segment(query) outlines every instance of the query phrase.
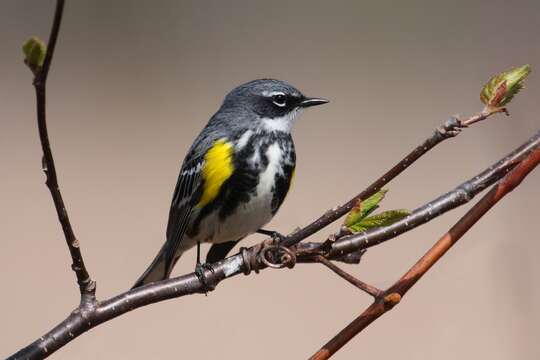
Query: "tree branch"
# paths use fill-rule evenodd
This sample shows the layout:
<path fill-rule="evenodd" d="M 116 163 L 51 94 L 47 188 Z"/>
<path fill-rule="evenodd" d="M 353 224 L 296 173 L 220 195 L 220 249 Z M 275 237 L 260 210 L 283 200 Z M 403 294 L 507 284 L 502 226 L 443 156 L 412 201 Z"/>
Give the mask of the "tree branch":
<path fill-rule="evenodd" d="M 374 194 L 409 167 L 417 160 L 443 141 L 457 136 L 463 128 L 480 121 L 484 120 L 493 115 L 502 112 L 509 114 L 505 108 L 491 109 L 484 108 L 480 113 L 465 119 L 461 120 L 456 117 L 452 117 L 435 130 L 433 134 L 409 153 L 400 161 L 363 191 L 344 204 L 328 211 L 320 217 L 301 229 L 287 236 L 283 241 L 284 246 L 291 246 L 296 244 L 332 223 L 348 213 L 361 201 L 366 199 Z"/>
<path fill-rule="evenodd" d="M 359 289 L 376 298 L 382 294 L 382 290 L 379 289 L 358 279 L 352 275 L 343 270 L 337 266 L 332 262 L 324 257 L 320 255 L 316 257 L 316 260 L 327 267 L 339 276 Z"/>
<path fill-rule="evenodd" d="M 182 276 L 153 283 L 127 291 L 110 299 L 75 309 L 67 318 L 53 329 L 25 348 L 8 359 L 42 359 L 93 327 L 140 307 L 169 299 L 205 292 L 206 287 L 193 272 Z M 248 249 L 243 248 L 240 253 L 211 265 L 212 270 L 205 270 L 206 282 L 214 288 L 223 280 L 243 273 L 247 275 L 253 270 L 257 273 L 268 266 L 267 255 L 272 253 L 276 246 L 268 240 Z M 363 241 L 352 241 L 348 238 L 342 240 L 345 245 L 341 245 L 341 239 L 333 243 L 327 241 L 319 244 L 300 244 L 290 250 L 296 262 L 315 262 L 317 256 L 324 255 L 328 260 L 341 259 L 349 254 L 357 254 L 364 247 L 363 242 L 381 239 L 378 231 L 361 234 Z M 533 151 L 537 152 L 540 147 L 540 132 L 499 161 L 467 182 L 469 200 L 481 190 L 505 177 L 508 169 L 515 166 Z M 391 225 L 380 230 L 395 229 L 391 231 L 382 231 L 387 236 L 394 237 L 426 222 L 419 220 L 411 224 L 397 230 Z M 453 208 L 459 205 L 454 197 L 443 196 L 432 202 L 445 209 Z M 376 310 L 380 312 L 379 306 L 387 306 L 397 299 L 392 295 L 381 303 L 380 297 L 370 310 L 370 314 Z M 424 205 L 410 215 L 416 217 L 419 212 L 427 216 Z M 441 215 L 444 212 L 436 211 L 429 215 L 429 220 Z M 289 265 L 278 261 L 277 265 L 281 267 Z"/>
<path fill-rule="evenodd" d="M 253 271 L 258 272 L 267 267 L 277 268 L 294 266 L 296 262 L 321 262 L 345 279 L 376 298 L 373 305 L 322 350 L 323 356 L 330 356 L 371 322 L 395 305 L 408 290 L 451 245 L 504 195 L 515 187 L 538 162 L 537 155 L 540 144 L 540 132 L 519 148 L 491 167 L 452 191 L 417 209 L 406 218 L 390 226 L 353 235 L 343 232 L 322 243 L 299 243 L 349 212 L 361 200 L 369 197 L 401 173 L 422 156 L 443 141 L 459 134 L 461 129 L 507 109 L 486 106 L 482 112 L 464 120 L 451 118 L 430 137 L 361 193 L 343 205 L 329 211 L 307 226 L 287 236 L 282 243 L 277 244 L 268 240 L 212 265 L 212 270 L 205 270 L 205 284 L 193 273 L 151 284 L 125 292 L 105 301 L 97 302 L 95 298 L 95 283 L 91 278 L 85 266 L 78 242 L 72 228 L 59 187 L 54 161 L 48 137 L 46 121 L 46 84 L 60 27 L 64 5 L 64 0 L 57 0 L 55 14 L 44 61 L 41 67 L 32 65 L 36 93 L 38 126 L 43 153 L 43 169 L 46 175 L 46 183 L 51 193 L 72 259 L 81 295 L 81 303 L 67 318 L 39 339 L 10 357 L 9 359 L 43 359 L 91 328 L 137 308 L 164 300 L 207 291 L 208 283 L 214 288 L 223 280 L 242 273 L 247 275 Z M 498 189 L 491 199 L 495 202 L 480 207 L 486 200 L 479 201 L 480 210 L 470 212 L 435 247 L 394 286 L 383 292 L 351 276 L 332 264 L 330 260 L 358 263 L 366 248 L 395 237 L 471 200 L 477 194 L 504 177 L 504 181 L 493 189 Z M 504 174 L 517 165 L 511 176 Z M 524 163 L 518 163 L 533 151 Z"/>
<path fill-rule="evenodd" d="M 329 358 L 360 332 L 382 315 L 393 308 L 416 282 L 486 213 L 506 195 L 519 185 L 524 178 L 540 163 L 540 148 L 537 148 L 521 162 L 496 185 L 445 234 L 436 242 L 430 250 L 393 285 L 380 296 L 361 314 L 357 318 L 341 331 L 310 358 L 312 360 L 323 360 Z"/>
<path fill-rule="evenodd" d="M 366 232 L 361 233 L 344 237 L 338 240 L 333 244 L 330 254 L 334 256 L 354 250 L 365 249 L 379 244 L 413 228 L 425 223 L 438 216 L 444 213 L 468 202 L 479 193 L 499 180 L 504 173 L 507 172 L 532 151 L 540 146 L 540 131 L 539 131 L 521 146 L 493 165 L 474 177 L 463 183 L 451 191 L 413 211 L 410 215 L 395 223 L 389 226 L 370 230 Z"/>
<path fill-rule="evenodd" d="M 64 5 L 64 0 L 58 0 L 43 66 L 36 71 L 33 84 L 35 88 L 37 107 L 37 119 L 40 139 L 43 152 L 43 170 L 46 176 L 46 184 L 50 191 L 64 234 L 72 259 L 72 268 L 76 275 L 82 298 L 82 301 L 90 301 L 94 298 L 95 290 L 95 283 L 91 278 L 84 263 L 79 243 L 73 231 L 58 183 L 56 170 L 51 148 L 49 141 L 46 119 L 46 84 L 61 23 Z"/>

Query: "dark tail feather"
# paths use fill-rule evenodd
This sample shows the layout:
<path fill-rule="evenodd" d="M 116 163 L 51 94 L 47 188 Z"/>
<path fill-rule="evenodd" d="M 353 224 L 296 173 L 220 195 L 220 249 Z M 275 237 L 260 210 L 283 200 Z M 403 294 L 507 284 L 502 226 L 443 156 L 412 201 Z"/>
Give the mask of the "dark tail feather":
<path fill-rule="evenodd" d="M 169 278 L 171 272 L 179 256 L 172 261 L 172 263 L 167 264 L 165 246 L 159 251 L 159 252 L 151 264 L 146 270 L 139 278 L 133 286 L 132 289 L 148 284 L 152 282 L 163 280 Z"/>

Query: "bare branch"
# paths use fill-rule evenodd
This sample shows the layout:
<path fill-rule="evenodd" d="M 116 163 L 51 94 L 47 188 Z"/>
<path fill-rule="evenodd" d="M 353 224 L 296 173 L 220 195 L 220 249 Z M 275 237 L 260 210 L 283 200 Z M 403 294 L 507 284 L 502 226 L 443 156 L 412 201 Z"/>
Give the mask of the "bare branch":
<path fill-rule="evenodd" d="M 309 359 L 314 360 L 324 360 L 330 357 L 370 324 L 382 315 L 393 308 L 416 282 L 486 213 L 506 195 L 519 185 L 524 178 L 540 163 L 540 148 L 537 148 L 531 153 L 498 183 L 445 234 L 432 247 L 422 258 L 379 298 L 352 322 L 327 343 Z"/>
<path fill-rule="evenodd" d="M 429 221 L 435 217 L 439 216 L 446 212 L 464 204 L 470 201 L 477 194 L 493 184 L 500 179 L 502 175 L 507 172 L 532 151 L 540 146 L 540 131 L 539 131 L 521 146 L 493 165 L 481 173 L 470 179 L 449 192 L 413 211 L 410 215 L 395 223 L 389 226 L 371 230 L 361 233 L 344 237 L 336 241 L 332 246 L 331 255 L 338 255 L 341 253 L 346 253 L 352 250 L 365 249 L 381 243 L 411 229 Z"/>
<path fill-rule="evenodd" d="M 258 272 L 267 267 L 277 268 L 292 267 L 298 262 L 321 262 L 346 280 L 375 297 L 375 301 L 363 314 L 319 351 L 314 358 L 326 358 L 330 356 L 370 323 L 397 304 L 410 287 L 482 216 L 507 193 L 517 186 L 521 181 L 540 161 L 540 132 L 519 148 L 491 167 L 448 193 L 417 209 L 409 216 L 393 225 L 357 234 L 342 232 L 322 243 L 299 243 L 346 214 L 361 200 L 369 197 L 401 173 L 422 156 L 444 140 L 458 135 L 462 128 L 485 119 L 496 113 L 507 112 L 504 108 L 487 107 L 480 113 L 464 120 L 452 117 L 430 137 L 361 193 L 343 205 L 328 212 L 302 229 L 289 235 L 283 242 L 277 244 L 268 240 L 212 265 L 211 269 L 206 269 L 204 283 L 193 273 L 154 283 L 125 292 L 105 301 L 97 302 L 95 296 L 95 283 L 91 278 L 85 266 L 78 242 L 73 231 L 59 187 L 54 161 L 49 141 L 46 120 L 46 84 L 62 19 L 64 0 L 57 0 L 55 14 L 44 61 L 41 67 L 29 62 L 34 73 L 34 84 L 36 92 L 38 126 L 43 152 L 43 168 L 72 259 L 81 295 L 81 303 L 65 320 L 33 343 L 13 355 L 8 359 L 43 359 L 93 327 L 140 307 L 165 300 L 207 291 L 209 286 L 213 289 L 223 280 L 243 273 L 247 275 L 253 271 Z M 365 249 L 397 236 L 471 200 L 474 196 L 502 178 L 505 178 L 470 211 L 406 274 L 393 286 L 384 292 L 357 279 L 334 265 L 330 260 L 352 263 L 358 263 Z M 511 168 L 516 168 L 510 174 L 506 175 Z"/>
<path fill-rule="evenodd" d="M 176 298 L 196 293 L 204 293 L 209 283 L 213 289 L 223 280 L 241 274 L 249 274 L 252 270 L 257 272 L 267 267 L 261 256 L 272 246 L 266 241 L 258 245 L 252 247 L 212 265 L 212 270 L 205 271 L 207 285 L 203 284 L 194 273 L 153 283 L 125 292 L 110 299 L 93 304 L 84 308 L 77 308 L 63 322 L 31 344 L 8 359 L 42 359 L 93 327 L 140 307 L 172 298 Z M 536 135 L 494 165 L 473 178 L 467 184 L 469 196 L 468 201 L 479 192 L 504 177 L 508 169 L 515 166 L 533 151 L 537 152 L 540 147 L 540 131 Z M 296 262 L 316 262 L 316 257 L 322 255 L 329 259 L 341 259 L 348 254 L 358 254 L 364 245 L 362 241 L 350 241 L 346 237 L 342 249 L 340 240 L 333 243 L 327 241 L 320 244 L 299 244 L 290 251 L 294 253 Z M 370 307 L 369 316 L 385 311 L 400 300 L 394 295 L 386 292 Z M 450 204 L 448 208 L 457 207 L 454 197 L 442 196 L 437 203 L 443 208 L 447 208 L 445 202 Z M 369 243 L 372 238 L 380 240 L 379 232 L 369 232 L 362 235 Z M 420 219 L 412 225 L 403 227 L 399 233 L 409 230 L 424 223 Z M 381 228 L 385 236 L 395 237 L 398 235 L 385 230 L 395 225 Z M 443 213 L 437 212 L 428 216 L 430 220 Z M 425 206 L 418 209 L 422 212 Z M 423 211 L 424 217 L 429 215 Z M 416 216 L 414 211 L 410 216 Z"/>
<path fill-rule="evenodd" d="M 324 257 L 320 255 L 316 257 L 317 261 L 318 261 L 327 267 L 341 277 L 359 289 L 376 298 L 380 296 L 383 292 L 379 289 L 360 280 L 340 268 Z"/>
<path fill-rule="evenodd" d="M 502 111 L 488 111 L 485 109 L 480 113 L 463 120 L 453 117 L 446 121 L 443 125 L 436 129 L 432 135 L 408 154 L 394 166 L 359 194 L 344 204 L 328 211 L 323 215 L 308 225 L 286 237 L 283 244 L 286 246 L 291 246 L 301 241 L 332 223 L 348 213 L 360 201 L 366 199 L 374 194 L 409 167 L 417 160 L 443 141 L 457 136 L 463 128 L 471 124 L 484 120 L 493 115 Z"/>
<path fill-rule="evenodd" d="M 93 282 L 85 266 L 81 252 L 79 243 L 73 231 L 58 183 L 57 174 L 49 140 L 46 119 L 46 83 L 53 56 L 62 18 L 64 4 L 64 0 L 58 0 L 43 66 L 35 72 L 34 85 L 36 94 L 37 110 L 37 119 L 40 139 L 43 152 L 43 170 L 46 176 L 46 184 L 51 193 L 59 220 L 61 224 L 69 251 L 72 259 L 72 268 L 76 275 L 80 290 L 83 302 L 93 301 L 95 292 L 95 282 Z"/>

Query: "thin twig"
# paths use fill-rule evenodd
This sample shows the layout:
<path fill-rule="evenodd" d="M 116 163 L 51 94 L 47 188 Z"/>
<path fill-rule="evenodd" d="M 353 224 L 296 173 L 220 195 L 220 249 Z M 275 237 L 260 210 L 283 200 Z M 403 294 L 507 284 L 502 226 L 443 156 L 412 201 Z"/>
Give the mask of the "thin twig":
<path fill-rule="evenodd" d="M 497 184 L 446 233 L 433 246 L 430 250 L 393 285 L 385 291 L 383 296 L 378 299 L 353 321 L 326 344 L 309 359 L 313 360 L 323 360 L 329 358 L 360 332 L 379 317 L 394 307 L 414 284 L 485 214 L 506 195 L 519 185 L 524 178 L 540 163 L 540 148 L 537 148 L 520 163 Z"/>
<path fill-rule="evenodd" d="M 34 85 L 36 90 L 38 125 L 44 156 L 43 166 L 47 179 L 46 183 L 51 193 L 73 262 L 72 267 L 76 274 L 82 297 L 81 304 L 61 323 L 35 342 L 13 355 L 10 359 L 43 359 L 91 328 L 139 307 L 168 299 L 206 291 L 207 287 L 194 273 L 155 283 L 128 291 L 105 301 L 99 302 L 95 301 L 95 285 L 87 271 L 60 192 L 53 158 L 48 138 L 46 122 L 46 84 L 60 27 L 64 4 L 64 0 L 58 0 L 45 59 L 42 68 L 35 72 Z M 361 235 L 361 240 L 368 240 L 365 244 L 358 240 L 359 236 L 355 235 L 341 239 L 332 244 L 325 242 L 319 245 L 298 243 L 347 213 L 361 200 L 370 196 L 402 172 L 423 155 L 444 140 L 456 136 L 461 128 L 486 118 L 499 111 L 487 112 L 483 112 L 466 120 L 450 119 L 428 139 L 364 191 L 345 204 L 328 212 L 311 224 L 287 237 L 283 244 L 288 247 L 295 245 L 291 259 L 300 262 L 312 262 L 314 257 L 324 255 L 322 262 L 331 268 L 338 268 L 337 273 L 343 275 L 343 271 L 326 260 L 358 261 L 369 241 L 373 241 L 370 246 L 398 235 L 398 232 L 390 235 L 379 236 L 374 233 Z M 213 265 L 213 271 L 206 271 L 206 281 L 214 287 L 224 279 L 253 270 L 258 271 L 264 268 L 264 264 L 260 260 L 260 248 L 254 247 Z M 468 183 L 473 189 L 464 189 L 466 201 L 486 187 L 504 176 L 502 172 L 515 164 L 503 163 L 496 168 L 480 174 L 478 178 Z M 401 299 L 397 289 L 380 295 L 380 290 L 366 289 L 378 298 L 369 313 L 376 314 L 379 305 L 386 311 Z M 409 230 L 441 214 L 443 210 L 434 214 L 424 214 L 425 221 L 415 220 L 414 224 L 398 230 L 402 232 Z M 440 197 L 436 205 L 441 205 L 441 209 L 449 209 L 458 205 L 447 205 L 457 199 L 453 197 Z M 537 144 L 521 147 L 514 155 L 515 161 L 519 160 Z M 355 278 L 352 282 L 358 286 L 361 282 Z M 346 276 L 347 280 L 352 281 L 352 276 Z M 289 253 L 293 250 L 286 248 Z"/>
<path fill-rule="evenodd" d="M 43 359 L 81 334 L 98 325 L 140 307 L 173 298 L 204 292 L 206 287 L 193 272 L 182 276 L 149 284 L 120 294 L 110 299 L 98 302 L 91 308 L 78 308 L 56 327 L 25 348 L 13 355 L 9 360 L 20 359 Z M 212 265 L 213 271 L 205 271 L 206 282 L 214 289 L 222 280 L 244 273 L 249 273 L 254 258 L 259 252 L 258 246 L 245 250 L 249 253 L 246 257 L 244 252 L 232 256 Z M 514 165 L 536 149 L 540 148 L 540 132 L 494 165 L 501 168 L 491 167 L 474 178 L 478 180 L 471 183 L 471 186 L 483 189 L 501 179 L 506 175 L 502 170 L 507 169 L 511 158 Z M 320 250 L 329 247 L 326 241 L 319 246 L 299 247 L 296 256 L 297 262 L 313 262 L 313 256 L 321 255 Z M 379 298 L 370 311 L 378 311 L 378 306 L 388 307 L 397 302 L 396 296 L 389 294 Z M 358 253 L 362 244 L 355 243 L 356 248 L 348 245 L 346 250 L 327 254 L 327 259 L 341 258 L 349 253 Z M 265 266 L 258 261 L 256 271 L 261 271 Z M 444 201 L 453 201 L 450 197 Z M 409 226 L 405 231 L 412 230 Z"/>
<path fill-rule="evenodd" d="M 292 246 L 322 229 L 337 220 L 351 211 L 353 207 L 357 205 L 359 201 L 364 200 L 374 194 L 409 167 L 417 160 L 443 141 L 455 137 L 460 133 L 461 129 L 471 124 L 484 120 L 500 111 L 485 112 L 485 109 L 480 113 L 463 120 L 453 117 L 448 120 L 440 127 L 436 129 L 432 135 L 408 154 L 394 166 L 370 185 L 363 191 L 344 204 L 328 211 L 316 220 L 299 230 L 294 232 L 286 237 L 283 242 L 284 246 Z"/>
<path fill-rule="evenodd" d="M 58 0 L 57 3 L 52 27 L 43 65 L 35 74 L 34 83 L 36 95 L 38 129 L 43 152 L 43 170 L 46 176 L 46 184 L 50 191 L 64 234 L 72 259 L 72 268 L 76 275 L 82 298 L 84 302 L 92 301 L 95 293 L 95 284 L 92 280 L 85 266 L 81 252 L 79 243 L 73 231 L 58 183 L 57 174 L 49 140 L 46 119 L 46 84 L 61 23 L 64 5 L 64 0 Z"/>
<path fill-rule="evenodd" d="M 377 245 L 402 233 L 429 221 L 433 218 L 468 202 L 477 194 L 493 184 L 500 179 L 500 175 L 507 172 L 532 151 L 540 146 L 540 130 L 534 135 L 528 141 L 511 153 L 481 173 L 463 183 L 451 191 L 426 204 L 411 212 L 411 214 L 387 227 L 373 229 L 362 233 L 346 236 L 332 244 L 331 255 L 337 255 L 344 252 L 348 252 L 348 249 L 365 249 Z"/>
<path fill-rule="evenodd" d="M 497 113 L 503 113 L 509 116 L 509 113 L 506 107 L 501 107 L 493 108 L 495 107 L 486 106 L 480 113 L 474 116 L 472 116 L 466 119 L 460 120 L 460 122 L 461 126 L 466 127 L 467 127 L 475 123 L 486 119 L 490 116 Z"/>
<path fill-rule="evenodd" d="M 324 257 L 320 255 L 316 257 L 317 261 L 324 265 L 341 277 L 359 289 L 374 297 L 374 298 L 378 298 L 383 292 L 379 289 L 362 281 L 340 268 Z"/>

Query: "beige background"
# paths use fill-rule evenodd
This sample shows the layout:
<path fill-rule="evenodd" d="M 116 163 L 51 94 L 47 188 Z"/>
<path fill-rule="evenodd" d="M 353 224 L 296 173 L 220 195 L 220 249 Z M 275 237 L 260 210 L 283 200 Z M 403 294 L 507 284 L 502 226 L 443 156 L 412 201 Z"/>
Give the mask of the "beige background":
<path fill-rule="evenodd" d="M 69 1 L 49 84 L 49 128 L 63 192 L 89 268 L 98 283 L 98 295 L 101 300 L 126 289 L 140 275 L 162 243 L 170 199 L 180 163 L 192 140 L 233 86 L 258 77 L 284 78 L 309 95 L 331 98 L 331 104 L 308 111 L 296 125 L 295 136 L 299 162 L 295 187 L 271 227 L 286 233 L 351 197 L 420 141 L 452 113 L 468 115 L 482 108 L 477 96 L 482 84 L 494 73 L 522 63 L 531 63 L 535 69 L 525 90 L 511 105 L 512 118 L 498 117 L 477 126 L 439 147 L 392 184 L 385 206 L 413 208 L 447 190 L 499 158 L 538 129 L 540 5 L 539 1 L 294 1 L 190 1 Z M 339 353 L 335 359 L 470 359 L 540 359 L 539 329 L 540 317 L 540 245 L 538 233 L 539 170 L 488 215 L 414 288 L 397 309 L 378 321 Z M 310 265 L 227 281 L 208 297 L 193 296 L 145 307 L 94 329 L 55 354 L 56 359 L 128 359 L 180 358 L 295 359 L 307 357 L 368 305 L 370 299 L 319 266 Z M 20 46 L 29 35 L 48 36 L 54 1 L 5 0 L 0 3 L 0 161 L 1 167 L 0 356 L 6 356 L 30 342 L 64 318 L 79 301 L 66 247 L 40 167 L 40 149 L 37 134 L 31 74 L 23 65 Z M 363 279 L 380 286 L 388 286 L 465 211 L 461 209 L 369 252 L 360 266 L 347 268 Z M 196 258 L 193 251 L 183 258 L 175 273 L 192 270 Z M 254 235 L 248 243 L 262 239 Z"/>

